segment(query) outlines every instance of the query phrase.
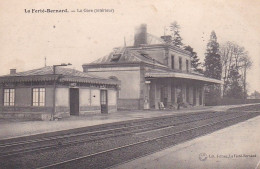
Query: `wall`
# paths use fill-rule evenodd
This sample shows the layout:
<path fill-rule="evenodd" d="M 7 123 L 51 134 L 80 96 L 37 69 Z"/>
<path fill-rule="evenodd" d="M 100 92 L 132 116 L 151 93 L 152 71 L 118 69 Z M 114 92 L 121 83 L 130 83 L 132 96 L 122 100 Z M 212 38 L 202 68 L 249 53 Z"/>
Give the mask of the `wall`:
<path fill-rule="evenodd" d="M 100 89 L 91 89 L 91 106 L 100 106 Z"/>
<path fill-rule="evenodd" d="M 98 114 L 101 113 L 100 100 L 100 89 L 98 88 L 91 88 L 81 87 L 79 90 L 79 99 L 80 111 L 80 115 L 94 114 Z"/>
<path fill-rule="evenodd" d="M 80 88 L 79 91 L 79 97 L 80 97 L 79 99 L 80 107 L 86 107 L 90 106 L 91 103 L 90 90 L 89 88 Z"/>
<path fill-rule="evenodd" d="M 171 59 L 171 55 L 174 55 L 174 68 L 175 70 L 179 70 L 179 57 L 183 58 L 182 59 L 182 70 L 180 70 L 185 72 L 186 70 L 186 60 L 190 61 L 189 62 L 189 70 L 190 72 L 191 64 L 191 60 L 190 56 L 186 55 L 187 54 L 182 54 L 178 52 L 171 50 L 170 49 L 169 56 L 169 62 L 168 60 L 169 64 L 169 66 L 170 68 L 172 63 Z"/>
<path fill-rule="evenodd" d="M 118 104 L 117 103 L 117 91 L 115 90 L 108 90 L 108 105 L 110 106 Z"/>
<path fill-rule="evenodd" d="M 56 106 L 60 106 L 67 107 L 69 106 L 69 88 L 66 87 L 62 88 L 58 87 L 60 88 L 56 88 L 56 96 L 55 101 L 56 99 L 55 104 Z"/>
<path fill-rule="evenodd" d="M 114 112 L 118 111 L 117 110 L 117 91 L 115 90 L 110 89 L 109 91 L 108 89 L 108 111 L 109 113 Z"/>
<path fill-rule="evenodd" d="M 39 112 L 46 113 L 46 112 L 50 113 L 52 110 L 52 104 L 49 103 L 52 102 L 52 98 L 53 97 L 49 98 L 50 88 L 46 87 L 45 104 L 45 106 L 40 107 L 32 106 L 32 88 L 30 87 L 16 87 L 15 90 L 15 106 L 13 106 L 7 107 L 9 106 L 2 107 L 2 111 L 7 112 L 13 113 L 18 112 L 25 112 L 23 113 L 30 112 Z M 0 96 L 3 97 L 3 94 Z"/>
<path fill-rule="evenodd" d="M 100 96 L 100 90 L 98 87 L 97 89 L 91 88 L 80 88 L 79 90 L 79 94 L 80 100 L 79 98 L 80 109 L 80 113 L 81 115 L 86 114 L 101 113 Z M 107 89 L 108 103 L 108 111 L 109 113 L 117 111 L 117 91 L 112 89 Z"/>
<path fill-rule="evenodd" d="M 167 59 L 165 55 L 165 53 L 166 53 L 164 48 L 160 48 L 148 49 L 150 48 L 144 50 L 146 51 L 144 52 L 148 53 L 149 57 L 151 57 L 163 64 L 165 64 L 169 61 L 165 60 Z"/>
<path fill-rule="evenodd" d="M 57 87 L 55 91 L 56 91 L 55 98 L 55 116 L 68 117 L 70 113 L 69 112 L 69 88 L 67 87 Z M 48 89 L 50 90 L 46 90 L 46 96 L 48 93 L 48 100 L 49 98 L 53 98 L 53 89 Z M 54 99 L 50 99 L 52 100 Z"/>
<path fill-rule="evenodd" d="M 46 90 L 46 92 L 45 99 L 46 97 L 45 102 L 46 102 L 45 106 L 49 107 L 53 107 L 53 86 L 47 86 L 45 90 Z"/>
<path fill-rule="evenodd" d="M 0 109 L 2 113 L 0 114 L 0 118 L 22 118 L 34 120 L 49 120 L 52 110 L 52 97 L 49 96 L 52 92 L 52 88 L 48 86 L 36 86 L 39 87 L 44 87 L 46 88 L 45 101 L 45 106 L 40 107 L 32 106 L 32 88 L 27 86 L 23 86 L 21 85 L 15 88 L 15 106 L 13 106 L 7 107 L 9 106 L 0 107 Z M 1 87 L 0 98 L 3 98 L 2 88 Z M 3 104 L 2 101 L 3 101 L 2 99 L 1 104 Z"/>
<path fill-rule="evenodd" d="M 135 110 L 139 109 L 140 105 L 139 106 L 140 102 L 139 102 L 140 100 L 138 99 L 118 99 L 118 103 L 117 107 L 118 105 L 118 110 Z"/>
<path fill-rule="evenodd" d="M 15 91 L 15 106 L 20 107 L 31 106 L 32 102 L 32 89 L 30 88 L 16 88 Z"/>
<path fill-rule="evenodd" d="M 0 106 L 3 106 L 3 99 L 4 101 L 3 94 L 3 89 L 0 85 Z"/>
<path fill-rule="evenodd" d="M 138 67 L 114 67 L 110 68 L 88 68 L 88 73 L 99 76 L 100 77 L 108 78 L 112 76 L 114 76 L 118 78 L 121 82 L 121 87 L 120 85 L 121 90 L 119 92 L 119 98 L 122 99 L 139 99 L 140 89 L 140 68 Z"/>
<path fill-rule="evenodd" d="M 260 99 L 245 99 L 247 100 L 241 99 L 227 98 L 224 98 L 217 100 L 217 102 L 214 101 L 209 99 L 205 99 L 205 105 L 208 106 L 226 105 L 231 105 L 244 104 L 259 103 L 260 103 Z"/>
<path fill-rule="evenodd" d="M 140 67 L 112 67 L 108 68 L 88 68 L 88 73 L 99 76 L 100 77 L 108 78 L 112 76 L 114 76 L 119 80 L 121 81 L 120 90 L 117 92 L 119 92 L 118 103 L 118 109 L 139 109 L 140 105 L 140 97 L 141 93 L 140 86 L 140 78 L 141 80 L 140 71 Z"/>

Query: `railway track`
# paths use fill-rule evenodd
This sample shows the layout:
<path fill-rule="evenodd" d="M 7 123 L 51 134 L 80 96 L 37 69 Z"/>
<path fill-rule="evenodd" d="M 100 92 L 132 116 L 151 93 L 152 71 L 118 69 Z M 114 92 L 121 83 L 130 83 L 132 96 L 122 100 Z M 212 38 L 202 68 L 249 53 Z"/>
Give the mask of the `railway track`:
<path fill-rule="evenodd" d="M 259 115 L 259 113 L 240 113 L 234 117 L 227 118 L 223 118 L 219 120 L 205 124 L 200 124 L 202 125 L 190 127 L 183 130 L 144 140 L 137 142 L 114 148 L 83 156 L 68 160 L 53 164 L 40 167 L 39 169 L 52 168 L 58 169 L 59 168 L 104 168 L 111 167 L 117 164 L 142 156 L 164 149 L 184 141 L 186 141 L 194 138 L 200 136 L 213 132 L 217 130 L 237 123 Z M 150 151 L 143 151 L 148 150 Z M 138 156 L 135 155 L 138 154 Z"/>
<path fill-rule="evenodd" d="M 0 157 L 7 157 L 16 155 L 21 154 L 28 153 L 50 149 L 55 148 L 61 148 L 67 146 L 94 141 L 111 137 L 116 137 L 124 135 L 143 132 L 155 130 L 172 127 L 175 127 L 189 123 L 195 123 L 198 121 L 207 120 L 223 116 L 232 116 L 236 113 L 230 113 L 226 114 L 225 112 L 206 112 L 208 113 L 202 112 L 204 113 L 193 115 L 173 116 L 165 118 L 161 118 L 149 120 L 145 122 L 136 122 L 117 125 L 113 128 L 110 125 L 108 128 L 104 128 L 100 130 L 83 132 L 72 134 L 51 137 L 36 139 L 25 141 L 13 142 L 2 144 L 0 144 Z"/>
<path fill-rule="evenodd" d="M 44 168 L 106 168 L 131 159 L 149 154 L 179 143 L 217 130 L 225 127 L 248 119 L 259 115 L 259 113 L 239 112 L 240 113 L 230 112 L 204 112 L 200 113 L 177 116 L 171 116 L 147 120 L 147 121 L 126 122 L 125 124 L 117 124 L 99 129 L 91 130 L 74 134 L 70 134 L 52 137 L 21 141 L 15 141 L 8 143 L 2 143 L 0 146 L 1 153 L 0 158 L 4 163 L 0 164 L 6 168 L 17 168 L 16 165 L 22 165 L 18 160 L 22 159 L 22 164 L 26 166 L 18 168 L 35 168 L 39 167 Z M 67 158 L 53 159 L 53 161 L 44 161 L 45 159 L 40 159 L 40 163 L 27 162 L 23 161 L 28 156 L 37 156 L 37 152 L 41 153 L 47 151 L 52 151 L 56 153 L 57 149 L 62 151 L 57 153 L 57 158 L 65 147 L 73 147 L 72 145 L 83 148 L 79 151 L 87 150 L 88 151 L 81 154 L 76 151 L 70 151 Z M 100 149 L 92 148 L 96 151 L 90 150 L 82 145 L 96 145 L 101 139 L 110 141 L 109 143 L 103 144 L 103 148 Z M 128 140 L 120 144 L 109 146 L 111 141 L 120 140 L 121 139 L 127 137 Z M 38 158 L 42 158 L 40 154 Z"/>

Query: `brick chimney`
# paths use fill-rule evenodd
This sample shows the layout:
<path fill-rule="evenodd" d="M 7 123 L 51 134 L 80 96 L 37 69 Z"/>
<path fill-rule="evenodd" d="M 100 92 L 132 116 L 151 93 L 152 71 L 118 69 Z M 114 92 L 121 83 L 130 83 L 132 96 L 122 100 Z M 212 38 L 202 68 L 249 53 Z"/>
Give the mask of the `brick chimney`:
<path fill-rule="evenodd" d="M 134 42 L 134 46 L 138 47 L 142 44 L 147 44 L 147 26 L 146 24 L 142 24 L 138 27 L 136 27 L 135 32 Z"/>
<path fill-rule="evenodd" d="M 16 69 L 10 69 L 10 74 L 13 75 L 11 74 L 16 74 Z"/>

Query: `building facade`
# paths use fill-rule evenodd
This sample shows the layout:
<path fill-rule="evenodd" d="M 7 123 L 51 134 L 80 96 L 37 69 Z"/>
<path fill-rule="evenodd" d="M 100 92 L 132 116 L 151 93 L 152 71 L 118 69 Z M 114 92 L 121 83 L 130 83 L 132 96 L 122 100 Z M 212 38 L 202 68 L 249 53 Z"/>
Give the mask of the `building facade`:
<path fill-rule="evenodd" d="M 80 115 L 96 113 L 109 113 L 117 110 L 117 93 L 119 88 L 120 82 L 116 80 L 102 78 L 72 69 L 49 66 L 24 72 L 17 73 L 13 69 L 10 75 L 2 76 L 0 78 L 0 118 L 26 118 L 47 120 L 60 117 L 64 117 L 72 115 Z"/>
<path fill-rule="evenodd" d="M 223 83 L 219 80 L 205 77 L 203 75 L 193 71 L 191 65 L 191 57 L 189 52 L 167 43 L 171 37 L 169 36 L 164 36 L 160 38 L 157 38 L 147 33 L 146 29 L 146 25 L 141 25 L 141 27 L 136 30 L 135 38 L 133 46 L 127 46 L 116 48 L 108 55 L 89 64 L 83 64 L 83 71 L 93 75 L 96 75 L 107 78 L 112 77 L 121 81 L 121 89 L 118 96 L 118 108 L 123 109 L 157 109 L 165 107 L 168 108 L 177 108 L 177 97 L 181 98 L 184 106 L 204 106 L 204 85 L 219 84 Z"/>

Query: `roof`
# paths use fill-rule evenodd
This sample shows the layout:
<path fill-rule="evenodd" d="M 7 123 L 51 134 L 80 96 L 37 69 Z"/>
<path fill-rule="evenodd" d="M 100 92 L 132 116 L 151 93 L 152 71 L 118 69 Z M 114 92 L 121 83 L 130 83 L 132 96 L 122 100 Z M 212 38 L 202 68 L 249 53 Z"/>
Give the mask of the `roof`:
<path fill-rule="evenodd" d="M 147 54 L 143 51 L 135 51 L 130 49 L 126 47 L 121 47 L 117 48 L 114 48 L 114 51 L 107 55 L 92 62 L 91 61 L 90 65 L 94 64 L 103 64 L 120 63 L 146 63 L 164 67 L 168 67 L 167 66 L 154 59 Z M 85 65 L 89 65 L 89 64 L 83 64 Z"/>
<path fill-rule="evenodd" d="M 195 74 L 189 73 L 178 72 L 170 71 L 164 71 L 152 70 L 150 71 L 145 73 L 145 77 L 150 78 L 148 77 L 157 78 L 163 78 L 167 77 L 172 78 L 170 77 L 176 78 L 189 79 L 201 81 L 209 83 L 222 84 L 223 84 L 223 81 L 216 79 L 210 78 L 203 76 Z"/>
<path fill-rule="evenodd" d="M 113 85 L 119 84 L 119 81 L 108 79 L 103 78 L 83 72 L 73 69 L 60 67 L 58 66 L 55 67 L 55 75 L 53 71 L 53 66 L 47 66 L 45 67 L 31 70 L 3 76 L 0 77 L 0 82 L 8 82 L 35 81 L 51 81 L 59 78 L 60 81 L 75 82 L 89 83 L 102 84 L 115 84 Z"/>

